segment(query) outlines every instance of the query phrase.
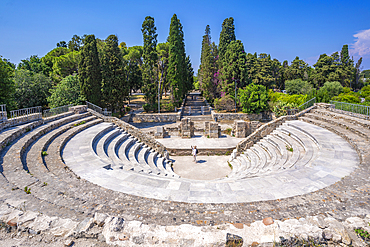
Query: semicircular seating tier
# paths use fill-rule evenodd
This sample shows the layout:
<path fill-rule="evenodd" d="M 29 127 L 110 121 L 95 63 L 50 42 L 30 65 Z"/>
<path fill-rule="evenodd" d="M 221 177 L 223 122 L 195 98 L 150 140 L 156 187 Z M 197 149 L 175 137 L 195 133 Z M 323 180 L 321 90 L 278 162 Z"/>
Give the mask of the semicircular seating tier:
<path fill-rule="evenodd" d="M 96 191 L 110 190 L 141 197 L 182 202 L 221 203 L 251 202 L 284 198 L 309 193 L 331 185 L 352 172 L 360 162 L 356 151 L 339 135 L 348 132 L 355 133 L 359 127 L 358 120 L 344 115 L 335 121 L 348 127 L 337 130 L 338 125 L 329 122 L 330 112 L 322 110 L 313 110 L 299 121 L 290 121 L 282 125 L 231 162 L 234 167 L 228 177 L 211 180 L 192 180 L 179 177 L 172 169 L 168 161 L 145 144 L 121 129 L 88 113 L 79 114 L 67 113 L 45 120 L 37 121 L 5 129 L 0 134 L 1 165 L 0 172 L 1 195 L 5 196 L 11 193 L 23 199 L 26 188 L 31 190 L 32 196 L 26 198 L 36 210 L 41 207 L 45 210 L 59 208 L 61 214 L 70 215 L 72 210 L 88 205 L 84 210 L 94 210 L 93 199 L 91 203 L 87 198 L 94 199 Z M 368 138 L 369 125 L 362 131 L 367 137 L 360 134 L 358 138 Z M 315 125 L 319 125 L 337 131 L 338 135 Z"/>

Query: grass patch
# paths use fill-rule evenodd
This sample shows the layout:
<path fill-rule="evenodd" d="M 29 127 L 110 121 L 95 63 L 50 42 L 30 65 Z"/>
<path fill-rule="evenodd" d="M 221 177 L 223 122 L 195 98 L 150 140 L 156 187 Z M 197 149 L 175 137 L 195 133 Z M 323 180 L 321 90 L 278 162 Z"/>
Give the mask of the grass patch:
<path fill-rule="evenodd" d="M 31 194 L 31 188 L 28 188 L 27 185 L 24 189 L 24 190 L 26 193 L 27 194 Z"/>
<path fill-rule="evenodd" d="M 364 241 L 370 241 L 370 234 L 366 231 L 362 229 L 358 228 L 359 229 L 355 229 L 356 234 L 361 237 Z M 369 224 L 370 226 L 370 223 Z"/>
<path fill-rule="evenodd" d="M 291 152 L 293 152 L 293 148 L 286 145 L 286 149 Z"/>
<path fill-rule="evenodd" d="M 225 132 L 227 135 L 231 135 L 232 129 L 231 128 L 227 128 L 225 131 Z"/>
<path fill-rule="evenodd" d="M 75 127 L 77 127 L 77 126 L 87 123 L 84 121 L 82 121 L 79 123 L 74 124 Z"/>
<path fill-rule="evenodd" d="M 232 171 L 233 167 L 232 164 L 228 161 L 227 161 L 230 168 Z"/>

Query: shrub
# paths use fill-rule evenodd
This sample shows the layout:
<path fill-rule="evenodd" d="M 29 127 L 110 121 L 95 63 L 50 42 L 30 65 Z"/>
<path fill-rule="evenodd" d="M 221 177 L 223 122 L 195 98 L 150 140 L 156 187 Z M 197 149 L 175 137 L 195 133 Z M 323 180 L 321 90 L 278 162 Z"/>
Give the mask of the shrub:
<path fill-rule="evenodd" d="M 281 101 L 279 101 L 272 105 L 272 110 L 275 114 L 276 117 L 278 117 L 282 116 L 287 115 L 287 110 L 290 109 L 296 109 L 298 108 L 298 104 L 285 102 Z"/>
<path fill-rule="evenodd" d="M 342 93 L 337 96 L 333 97 L 332 100 L 342 102 L 344 102 L 356 104 L 361 102 L 361 100 L 356 96 L 352 94 L 344 93 Z"/>
<path fill-rule="evenodd" d="M 268 109 L 268 92 L 267 92 L 265 87 L 261 85 L 256 85 L 252 83 L 244 88 L 245 89 L 239 89 L 238 92 L 240 103 L 244 113 L 259 113 Z"/>
<path fill-rule="evenodd" d="M 320 89 L 327 91 L 330 98 L 331 98 L 338 95 L 344 91 L 343 87 L 340 82 L 336 81 L 331 81 L 333 82 L 325 82 L 322 88 Z"/>
<path fill-rule="evenodd" d="M 285 84 L 285 88 L 288 94 L 292 95 L 293 94 L 307 94 L 313 89 L 312 84 L 306 81 L 302 81 L 301 79 L 296 79 L 294 80 L 286 81 Z"/>
<path fill-rule="evenodd" d="M 147 112 L 151 112 L 151 111 L 155 112 L 157 110 L 157 106 L 152 104 L 144 104 L 143 107 L 144 111 Z"/>
<path fill-rule="evenodd" d="M 125 109 L 126 112 L 130 112 L 131 110 L 131 109 L 128 105 Z"/>
<path fill-rule="evenodd" d="M 229 95 L 226 95 L 219 99 L 215 99 L 214 101 L 215 109 L 219 111 L 234 111 L 235 109 L 235 102 L 233 98 Z"/>
<path fill-rule="evenodd" d="M 175 107 L 173 103 L 166 103 L 168 104 L 163 104 L 161 105 L 161 109 L 165 109 L 163 110 L 170 112 L 174 111 Z"/>

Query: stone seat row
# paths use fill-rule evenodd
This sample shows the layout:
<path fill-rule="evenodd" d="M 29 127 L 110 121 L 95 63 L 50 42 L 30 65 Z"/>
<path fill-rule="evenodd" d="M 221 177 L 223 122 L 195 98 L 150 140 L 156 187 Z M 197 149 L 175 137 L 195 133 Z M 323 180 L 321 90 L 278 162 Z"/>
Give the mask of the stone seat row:
<path fill-rule="evenodd" d="M 94 154 L 99 158 L 104 161 L 109 169 L 118 169 L 131 170 L 137 172 L 141 172 L 153 175 L 175 177 L 179 177 L 173 171 L 169 164 L 169 161 L 143 143 L 139 142 L 138 139 L 133 137 L 128 133 L 113 125 L 109 125 L 101 130 L 91 141 L 91 147 Z"/>
<path fill-rule="evenodd" d="M 315 137 L 310 134 L 306 131 L 302 129 L 294 122 L 285 123 L 270 134 L 258 142 L 235 159 L 230 162 L 233 167 L 232 172 L 228 175 L 228 179 L 244 178 L 265 175 L 280 170 L 296 168 L 303 166 L 310 165 L 315 160 L 320 149 L 320 146 Z"/>

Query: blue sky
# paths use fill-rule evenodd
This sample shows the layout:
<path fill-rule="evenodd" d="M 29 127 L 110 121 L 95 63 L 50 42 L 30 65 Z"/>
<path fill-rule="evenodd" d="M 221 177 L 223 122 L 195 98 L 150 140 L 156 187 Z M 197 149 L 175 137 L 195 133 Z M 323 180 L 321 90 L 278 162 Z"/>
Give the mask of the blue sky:
<path fill-rule="evenodd" d="M 146 1 L 142 0 L 128 1 L 74 1 L 66 0 L 62 1 L 22 0 L 0 0 L 0 55 L 14 63 L 18 64 L 21 60 L 34 55 L 41 57 L 54 48 L 59 41 L 64 40 L 68 42 L 74 34 L 81 36 L 85 34 L 94 34 L 99 38 L 104 39 L 111 34 L 117 35 L 120 42 L 124 41 L 129 46 L 142 45 L 141 25 L 145 17 L 149 15 L 154 17 L 158 35 L 158 42 L 164 42 L 168 35 L 171 16 L 176 13 L 182 24 L 185 36 L 186 53 L 190 56 L 194 69 L 197 70 L 199 65 L 202 38 L 206 25 L 210 25 L 212 41 L 218 42 L 222 22 L 225 18 L 233 17 L 235 21 L 236 38 L 242 41 L 247 52 L 267 53 L 281 61 L 287 60 L 290 62 L 297 56 L 313 65 L 321 53 L 331 54 L 336 51 L 340 51 L 344 44 L 348 44 L 350 48 L 350 55 L 354 57 L 355 61 L 361 56 L 363 57 L 362 69 L 370 69 L 370 1 L 366 0 L 356 1 L 325 0 L 267 1 L 258 0 L 252 1 L 180 1 Z"/>

